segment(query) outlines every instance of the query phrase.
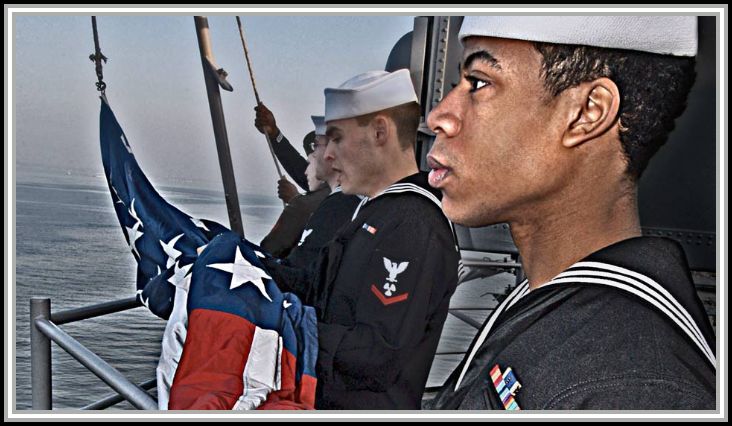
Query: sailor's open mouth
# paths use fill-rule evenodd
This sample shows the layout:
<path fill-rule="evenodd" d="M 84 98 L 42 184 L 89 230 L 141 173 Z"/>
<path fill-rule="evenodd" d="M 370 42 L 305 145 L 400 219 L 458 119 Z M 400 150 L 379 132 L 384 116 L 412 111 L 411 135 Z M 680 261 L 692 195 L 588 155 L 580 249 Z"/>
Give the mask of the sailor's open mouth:
<path fill-rule="evenodd" d="M 448 177 L 451 171 L 450 168 L 442 164 L 438 161 L 433 158 L 435 157 L 428 156 L 427 161 L 428 165 L 431 170 L 429 174 L 428 180 L 430 185 L 435 188 L 439 188 L 442 184 L 446 177 Z"/>

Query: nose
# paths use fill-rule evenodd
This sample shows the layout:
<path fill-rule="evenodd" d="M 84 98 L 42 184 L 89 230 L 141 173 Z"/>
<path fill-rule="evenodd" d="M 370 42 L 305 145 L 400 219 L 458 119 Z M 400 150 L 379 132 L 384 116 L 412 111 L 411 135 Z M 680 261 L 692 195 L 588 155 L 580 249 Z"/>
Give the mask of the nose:
<path fill-rule="evenodd" d="M 462 117 L 462 111 L 458 101 L 459 97 L 458 92 L 459 88 L 456 87 L 444 98 L 432 110 L 428 116 L 427 123 L 428 127 L 438 136 L 442 134 L 447 137 L 452 137 L 458 134 L 461 129 Z"/>
<path fill-rule="evenodd" d="M 323 154 L 323 159 L 327 162 L 332 162 L 335 158 L 334 145 L 333 143 L 329 143 L 325 146 L 325 150 Z"/>

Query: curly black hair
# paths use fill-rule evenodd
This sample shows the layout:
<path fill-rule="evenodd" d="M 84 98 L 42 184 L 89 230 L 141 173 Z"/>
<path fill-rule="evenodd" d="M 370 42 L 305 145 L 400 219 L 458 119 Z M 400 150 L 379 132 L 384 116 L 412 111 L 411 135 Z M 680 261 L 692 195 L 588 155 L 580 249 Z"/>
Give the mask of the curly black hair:
<path fill-rule="evenodd" d="M 685 110 L 688 95 L 696 77 L 694 57 L 682 57 L 627 50 L 535 42 L 534 46 L 543 57 L 543 77 L 546 88 L 553 98 L 564 90 L 604 76 L 614 81 L 620 91 L 620 103 L 619 118 L 621 143 L 628 163 L 627 173 L 634 180 L 639 179 L 650 159 L 665 142 L 675 125 L 674 121 Z"/>

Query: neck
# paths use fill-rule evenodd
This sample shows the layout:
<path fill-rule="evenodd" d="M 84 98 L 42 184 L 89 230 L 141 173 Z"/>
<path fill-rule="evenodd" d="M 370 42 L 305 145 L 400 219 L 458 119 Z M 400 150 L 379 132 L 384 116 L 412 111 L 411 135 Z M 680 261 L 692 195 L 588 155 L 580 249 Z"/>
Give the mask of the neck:
<path fill-rule="evenodd" d="M 534 213 L 540 211 L 542 215 L 525 215 L 524 219 L 510 221 L 511 232 L 522 258 L 522 262 L 531 290 L 540 287 L 581 259 L 616 242 L 642 235 L 638 216 L 635 188 L 632 192 L 610 198 L 596 195 L 590 199 L 586 197 L 578 197 L 574 200 L 565 200 L 554 208 L 533 208 Z"/>
<path fill-rule="evenodd" d="M 326 180 L 327 183 L 331 191 L 331 194 L 338 186 L 338 177 L 339 176 L 335 175 L 327 179 Z"/>
<path fill-rule="evenodd" d="M 415 161 L 415 157 L 414 150 L 408 149 L 403 151 L 397 147 L 397 148 L 383 158 L 379 165 L 378 170 L 375 170 L 373 184 L 366 196 L 372 198 L 384 191 L 389 186 L 408 176 L 412 175 L 418 172 L 419 170 Z"/>

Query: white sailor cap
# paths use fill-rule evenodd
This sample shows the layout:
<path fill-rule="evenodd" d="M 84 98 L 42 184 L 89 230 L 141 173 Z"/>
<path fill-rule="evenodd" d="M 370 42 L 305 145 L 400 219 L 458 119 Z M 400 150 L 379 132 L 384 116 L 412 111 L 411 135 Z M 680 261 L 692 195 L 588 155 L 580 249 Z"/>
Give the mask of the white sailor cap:
<path fill-rule="evenodd" d="M 400 105 L 418 101 L 410 76 L 409 70 L 401 69 L 390 73 L 385 71 L 371 71 L 357 75 L 336 88 L 328 88 L 324 89 L 325 97 L 325 122 L 329 121 L 355 117 L 383 110 Z"/>
<path fill-rule="evenodd" d="M 695 56 L 697 52 L 697 17 L 693 16 L 468 16 L 464 19 L 459 35 L 460 40 L 470 36 L 485 36 L 562 44 L 583 45 L 607 48 L 624 49 L 679 56 Z"/>
<path fill-rule="evenodd" d="M 316 136 L 324 136 L 326 132 L 326 128 L 324 116 L 311 116 L 311 119 L 315 127 L 315 132 Z"/>

